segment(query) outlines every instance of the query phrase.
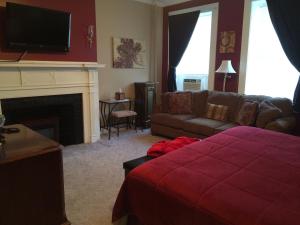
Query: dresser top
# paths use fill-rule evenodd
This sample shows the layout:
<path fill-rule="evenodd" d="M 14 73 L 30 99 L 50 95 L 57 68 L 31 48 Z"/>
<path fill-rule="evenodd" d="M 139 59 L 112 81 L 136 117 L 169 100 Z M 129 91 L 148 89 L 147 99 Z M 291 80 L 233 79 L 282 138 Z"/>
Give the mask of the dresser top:
<path fill-rule="evenodd" d="M 4 128 L 16 128 L 21 129 L 19 133 L 2 134 L 5 138 L 5 142 L 0 149 L 0 165 L 6 163 L 15 161 L 44 154 L 54 151 L 59 151 L 59 144 L 49 139 L 26 127 L 20 124 L 8 126 Z"/>

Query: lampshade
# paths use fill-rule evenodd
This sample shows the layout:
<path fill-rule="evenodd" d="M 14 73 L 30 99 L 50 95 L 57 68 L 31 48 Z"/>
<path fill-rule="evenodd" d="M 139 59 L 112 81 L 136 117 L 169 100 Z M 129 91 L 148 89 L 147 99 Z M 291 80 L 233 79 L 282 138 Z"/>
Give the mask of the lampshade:
<path fill-rule="evenodd" d="M 222 60 L 222 62 L 220 66 L 216 72 L 219 73 L 236 73 L 236 72 L 232 66 L 231 61 L 232 60 Z"/>

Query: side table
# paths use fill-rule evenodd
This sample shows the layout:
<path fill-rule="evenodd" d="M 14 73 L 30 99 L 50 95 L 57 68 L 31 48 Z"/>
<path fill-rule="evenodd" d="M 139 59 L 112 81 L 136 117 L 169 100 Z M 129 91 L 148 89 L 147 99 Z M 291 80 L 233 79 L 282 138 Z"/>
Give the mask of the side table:
<path fill-rule="evenodd" d="M 132 100 L 130 99 L 117 100 L 113 99 L 109 99 L 105 100 L 100 100 L 100 110 L 101 120 L 102 122 L 101 129 L 105 129 L 108 130 L 109 140 L 111 136 L 112 118 L 112 113 L 118 105 L 123 104 L 128 104 L 129 110 L 131 110 L 132 106 Z"/>

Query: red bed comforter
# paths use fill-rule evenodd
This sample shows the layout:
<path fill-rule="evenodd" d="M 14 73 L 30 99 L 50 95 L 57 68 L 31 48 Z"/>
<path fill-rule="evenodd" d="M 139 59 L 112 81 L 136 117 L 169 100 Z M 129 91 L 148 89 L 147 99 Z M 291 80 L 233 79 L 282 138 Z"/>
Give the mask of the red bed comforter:
<path fill-rule="evenodd" d="M 115 204 L 113 212 L 113 222 L 125 215 L 134 215 L 139 224 L 146 225 L 296 225 L 300 224 L 300 137 L 249 127 L 237 127 L 208 138 L 200 142 L 196 142 L 166 155 L 148 162 L 133 170 L 125 179 Z"/>

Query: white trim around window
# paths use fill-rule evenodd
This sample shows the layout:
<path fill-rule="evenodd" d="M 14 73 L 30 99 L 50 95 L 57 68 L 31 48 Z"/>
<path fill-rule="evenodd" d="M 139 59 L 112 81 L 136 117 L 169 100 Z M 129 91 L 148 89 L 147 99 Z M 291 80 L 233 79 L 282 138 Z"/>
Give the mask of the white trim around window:
<path fill-rule="evenodd" d="M 244 94 L 245 90 L 246 75 L 247 65 L 248 50 L 249 38 L 250 24 L 251 8 L 251 4 L 253 0 L 245 0 L 244 7 L 243 27 L 242 36 L 242 43 L 241 52 L 239 78 L 238 92 L 241 94 Z"/>

